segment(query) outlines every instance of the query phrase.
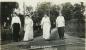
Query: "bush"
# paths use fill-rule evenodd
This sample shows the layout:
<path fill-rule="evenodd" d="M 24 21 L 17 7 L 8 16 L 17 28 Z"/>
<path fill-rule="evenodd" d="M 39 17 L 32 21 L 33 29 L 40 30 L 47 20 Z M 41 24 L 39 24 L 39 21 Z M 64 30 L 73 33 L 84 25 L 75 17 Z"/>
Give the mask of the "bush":
<path fill-rule="evenodd" d="M 66 23 L 65 32 L 70 34 L 71 35 L 81 37 L 85 37 L 85 21 L 84 20 L 72 19 L 70 21 L 66 21 Z"/>

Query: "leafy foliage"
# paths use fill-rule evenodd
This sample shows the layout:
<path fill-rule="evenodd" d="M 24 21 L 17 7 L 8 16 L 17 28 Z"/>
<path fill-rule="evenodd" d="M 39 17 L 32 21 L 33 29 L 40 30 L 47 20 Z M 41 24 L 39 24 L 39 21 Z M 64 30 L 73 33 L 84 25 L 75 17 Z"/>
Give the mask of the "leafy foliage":
<path fill-rule="evenodd" d="M 71 19 L 73 14 L 73 10 L 74 8 L 72 4 L 68 2 L 68 3 L 63 4 L 63 6 L 62 13 L 66 20 L 70 20 Z"/>

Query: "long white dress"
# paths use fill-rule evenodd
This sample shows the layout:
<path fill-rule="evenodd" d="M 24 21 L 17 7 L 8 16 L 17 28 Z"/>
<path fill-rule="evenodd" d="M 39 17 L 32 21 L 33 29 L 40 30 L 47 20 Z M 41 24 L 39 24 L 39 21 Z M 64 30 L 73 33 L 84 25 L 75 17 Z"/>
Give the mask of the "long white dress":
<path fill-rule="evenodd" d="M 51 26 L 50 19 L 49 17 L 43 17 L 41 22 L 41 26 L 43 29 L 43 38 L 45 39 L 49 39 L 50 37 L 50 30 Z"/>
<path fill-rule="evenodd" d="M 33 21 L 30 17 L 26 17 L 25 19 L 25 23 L 24 28 L 25 32 L 23 41 L 27 41 L 33 39 Z"/>

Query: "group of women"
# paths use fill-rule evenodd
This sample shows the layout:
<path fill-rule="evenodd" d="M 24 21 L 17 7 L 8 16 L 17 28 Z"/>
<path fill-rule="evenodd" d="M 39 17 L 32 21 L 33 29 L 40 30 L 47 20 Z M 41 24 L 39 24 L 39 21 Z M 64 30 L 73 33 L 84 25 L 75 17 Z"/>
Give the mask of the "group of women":
<path fill-rule="evenodd" d="M 26 15 L 25 17 L 24 26 L 24 32 L 25 30 L 23 41 L 26 41 L 33 40 L 33 20 L 32 20 L 30 15 Z M 13 18 L 12 16 L 11 27 L 13 31 L 13 39 L 14 41 L 18 41 L 19 39 L 19 33 L 21 26 L 20 18 L 18 17 L 17 13 L 14 13 Z M 43 30 L 43 38 L 45 39 L 49 39 L 50 35 L 50 26 L 51 28 L 50 18 L 45 14 L 43 18 L 42 19 L 41 23 L 41 27 Z"/>
<path fill-rule="evenodd" d="M 33 37 L 33 21 L 31 17 L 33 16 L 30 15 L 25 15 L 24 28 L 24 32 L 25 30 L 23 41 L 27 41 L 35 39 Z M 46 15 L 48 14 L 44 14 L 44 16 L 41 21 L 41 28 L 43 31 L 43 37 L 45 40 L 49 40 L 50 38 L 50 31 L 51 25 L 50 18 Z M 14 41 L 18 41 L 19 37 L 19 31 L 21 27 L 21 24 L 20 19 L 17 14 L 16 11 L 13 16 L 14 16 L 12 19 L 11 26 L 13 29 L 13 37 Z M 64 35 L 64 28 L 63 27 L 65 26 L 64 23 L 65 25 L 63 16 L 58 16 L 60 17 L 57 17 L 56 23 L 58 24 L 56 25 L 59 29 L 58 33 L 59 31 L 59 35 L 62 39 L 63 37 L 61 35 L 65 36 Z M 62 32 L 62 30 L 63 30 L 63 31 Z"/>

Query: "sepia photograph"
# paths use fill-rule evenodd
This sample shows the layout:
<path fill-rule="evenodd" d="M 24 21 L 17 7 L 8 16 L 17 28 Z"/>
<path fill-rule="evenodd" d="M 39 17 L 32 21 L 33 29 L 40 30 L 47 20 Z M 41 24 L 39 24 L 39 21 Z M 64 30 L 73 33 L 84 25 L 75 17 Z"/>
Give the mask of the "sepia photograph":
<path fill-rule="evenodd" d="M 85 32 L 86 30 L 86 0 L 0 0 L 0 50 L 85 50 L 86 45 L 85 41 L 86 41 L 85 35 L 86 36 Z"/>

